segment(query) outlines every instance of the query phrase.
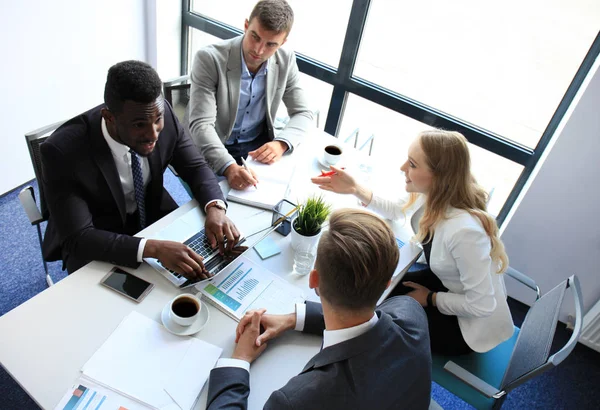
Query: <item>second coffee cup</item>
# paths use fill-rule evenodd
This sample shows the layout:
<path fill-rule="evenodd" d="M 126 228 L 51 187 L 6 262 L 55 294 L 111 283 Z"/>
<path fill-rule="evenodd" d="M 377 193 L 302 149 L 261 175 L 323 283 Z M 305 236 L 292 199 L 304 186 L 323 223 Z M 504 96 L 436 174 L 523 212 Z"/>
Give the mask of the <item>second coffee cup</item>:
<path fill-rule="evenodd" d="M 324 149 L 323 157 L 324 161 L 327 165 L 334 165 L 338 163 L 342 156 L 343 151 L 341 147 L 337 145 L 331 144 L 333 145 L 327 145 Z"/>

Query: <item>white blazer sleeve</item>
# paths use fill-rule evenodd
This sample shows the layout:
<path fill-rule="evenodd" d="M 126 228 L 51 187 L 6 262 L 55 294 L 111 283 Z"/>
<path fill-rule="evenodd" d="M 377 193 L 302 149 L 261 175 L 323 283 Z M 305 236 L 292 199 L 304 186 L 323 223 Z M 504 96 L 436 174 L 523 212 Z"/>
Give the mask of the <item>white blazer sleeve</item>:
<path fill-rule="evenodd" d="M 447 245 L 450 253 L 454 259 L 460 276 L 460 281 L 463 287 L 463 293 L 439 292 L 436 297 L 436 305 L 440 312 L 447 315 L 453 315 L 461 317 L 483 317 L 490 316 L 496 308 L 496 303 L 492 281 L 490 275 L 492 263 L 490 255 L 491 245 L 489 236 L 483 231 L 473 228 L 464 228 L 453 234 Z"/>
<path fill-rule="evenodd" d="M 402 209 L 408 200 L 408 194 L 405 193 L 393 199 L 382 196 L 377 191 L 373 191 L 372 199 L 366 208 L 377 213 L 385 218 L 396 221 L 401 221 L 411 215 L 414 211 L 423 201 L 419 198 L 410 208 L 405 211 Z"/>

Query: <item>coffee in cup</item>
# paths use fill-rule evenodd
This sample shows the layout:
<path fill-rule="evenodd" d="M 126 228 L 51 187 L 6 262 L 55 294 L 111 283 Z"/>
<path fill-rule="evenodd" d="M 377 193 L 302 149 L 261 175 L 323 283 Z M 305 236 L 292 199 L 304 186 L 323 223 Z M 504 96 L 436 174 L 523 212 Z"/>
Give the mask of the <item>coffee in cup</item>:
<path fill-rule="evenodd" d="M 343 152 L 341 147 L 337 145 L 329 145 L 325 147 L 323 157 L 326 164 L 330 165 L 334 165 L 338 163 L 341 158 Z"/>
<path fill-rule="evenodd" d="M 196 321 L 198 315 L 201 309 L 201 305 L 199 300 L 196 296 L 188 294 L 184 294 L 176 297 L 171 301 L 169 314 L 172 320 L 176 323 L 182 326 L 189 326 Z"/>

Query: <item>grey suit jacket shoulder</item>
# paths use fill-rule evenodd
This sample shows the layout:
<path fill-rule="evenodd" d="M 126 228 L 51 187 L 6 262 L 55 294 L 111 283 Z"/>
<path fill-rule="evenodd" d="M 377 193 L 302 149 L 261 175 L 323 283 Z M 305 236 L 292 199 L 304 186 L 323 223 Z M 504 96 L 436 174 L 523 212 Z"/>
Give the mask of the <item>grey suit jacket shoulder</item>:
<path fill-rule="evenodd" d="M 330 410 L 341 409 L 427 409 L 430 403 L 431 383 L 431 358 L 427 320 L 424 310 L 415 300 L 407 296 L 399 296 L 385 301 L 377 311 L 379 319 L 376 325 L 367 332 L 357 337 L 324 349 L 312 358 L 299 375 L 293 378 L 283 387 L 272 394 L 265 405 L 264 409 L 325 409 Z M 249 388 L 240 369 L 230 368 L 218 368 L 211 373 L 209 389 L 209 409 L 246 408 Z M 308 302 L 305 326 L 305 331 L 313 333 L 322 332 L 324 326 L 320 305 Z"/>
<path fill-rule="evenodd" d="M 213 169 L 217 171 L 233 159 L 223 144 L 231 134 L 235 122 L 239 101 L 242 65 L 241 56 L 242 36 L 201 48 L 195 55 L 191 75 L 191 93 L 189 107 L 189 126 L 193 140 L 200 149 Z M 267 113 L 266 118 L 269 135 L 274 140 L 273 123 L 282 100 L 287 108 L 290 119 L 285 128 L 276 138 L 287 140 L 294 148 L 312 124 L 312 114 L 299 83 L 299 73 L 294 53 L 280 48 L 267 62 L 268 66 L 266 90 Z"/>

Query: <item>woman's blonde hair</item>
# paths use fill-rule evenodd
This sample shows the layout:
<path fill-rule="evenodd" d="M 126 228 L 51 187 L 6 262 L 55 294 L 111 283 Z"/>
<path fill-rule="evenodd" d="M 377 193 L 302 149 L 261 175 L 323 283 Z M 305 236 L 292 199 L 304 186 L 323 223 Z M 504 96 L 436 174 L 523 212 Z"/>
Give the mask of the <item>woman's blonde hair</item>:
<path fill-rule="evenodd" d="M 466 211 L 480 220 L 483 227 L 490 238 L 491 244 L 490 258 L 498 265 L 497 273 L 502 273 L 509 267 L 509 261 L 502 242 L 498 236 L 498 227 L 494 218 L 486 212 L 488 195 L 471 174 L 470 156 L 466 138 L 461 133 L 434 129 L 422 132 L 418 135 L 418 139 L 426 158 L 427 164 L 433 174 L 432 184 L 426 198 L 425 210 L 419 224 L 419 230 L 416 235 L 416 239 L 425 244 L 433 237 L 435 226 L 439 221 L 446 218 L 446 211 L 449 206 Z M 411 193 L 409 200 L 403 209 L 409 208 L 417 199 L 419 194 Z"/>

